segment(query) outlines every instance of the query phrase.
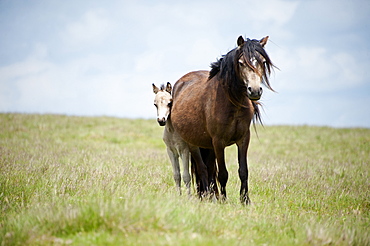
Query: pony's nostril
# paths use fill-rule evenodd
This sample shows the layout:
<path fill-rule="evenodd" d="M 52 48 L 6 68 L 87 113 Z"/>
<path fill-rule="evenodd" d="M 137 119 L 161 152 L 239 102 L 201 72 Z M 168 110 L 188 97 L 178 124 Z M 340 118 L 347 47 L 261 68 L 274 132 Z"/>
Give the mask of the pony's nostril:
<path fill-rule="evenodd" d="M 248 87 L 247 89 L 249 93 L 252 93 L 252 87 Z"/>

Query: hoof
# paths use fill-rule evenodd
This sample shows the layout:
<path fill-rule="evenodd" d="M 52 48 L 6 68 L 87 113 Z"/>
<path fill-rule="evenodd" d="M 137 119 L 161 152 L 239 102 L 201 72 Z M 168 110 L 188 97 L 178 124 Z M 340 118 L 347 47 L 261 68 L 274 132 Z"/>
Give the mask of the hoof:
<path fill-rule="evenodd" d="M 245 196 L 240 198 L 242 204 L 245 205 L 251 205 L 251 201 L 248 196 Z"/>

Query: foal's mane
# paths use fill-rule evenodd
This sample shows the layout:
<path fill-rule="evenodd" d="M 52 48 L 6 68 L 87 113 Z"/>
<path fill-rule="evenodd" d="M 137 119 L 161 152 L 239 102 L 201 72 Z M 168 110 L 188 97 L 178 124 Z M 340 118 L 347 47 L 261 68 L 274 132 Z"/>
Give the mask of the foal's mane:
<path fill-rule="evenodd" d="M 165 90 L 165 85 L 163 84 L 160 85 L 160 90 L 163 91 Z"/>
<path fill-rule="evenodd" d="M 257 72 L 258 72 L 251 62 L 254 58 L 263 69 L 262 76 L 262 83 L 268 88 L 273 91 L 273 90 L 269 82 L 269 76 L 274 66 L 259 40 L 253 40 L 247 39 L 243 44 L 230 51 L 215 62 L 211 63 L 211 70 L 209 74 L 209 80 L 217 76 L 227 91 L 228 96 L 231 102 L 236 106 L 246 108 L 245 101 L 247 97 L 247 89 L 243 81 L 239 79 L 238 72 L 239 67 L 238 65 L 239 59 L 244 55 L 244 60 L 250 68 Z M 252 101 L 254 111 L 255 119 L 262 123 L 259 108 L 260 103 Z"/>

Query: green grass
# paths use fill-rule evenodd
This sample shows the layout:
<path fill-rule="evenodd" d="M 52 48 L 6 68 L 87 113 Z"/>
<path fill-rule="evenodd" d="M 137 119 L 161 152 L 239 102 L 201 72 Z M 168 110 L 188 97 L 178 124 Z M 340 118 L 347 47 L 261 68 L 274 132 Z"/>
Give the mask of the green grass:
<path fill-rule="evenodd" d="M 370 245 L 370 129 L 337 129 L 322 127 L 269 126 L 264 128 L 258 127 L 258 137 L 253 133 L 248 157 L 250 178 L 249 184 L 252 206 L 242 206 L 239 201 L 239 188 L 238 169 L 235 146 L 226 149 L 227 166 L 229 171 L 228 200 L 224 203 L 198 200 L 195 195 L 191 198 L 177 194 L 172 176 L 172 170 L 162 139 L 162 128 L 153 120 L 134 120 L 103 117 L 72 117 L 53 115 L 0 114 L 0 245 L 248 245 Z"/>

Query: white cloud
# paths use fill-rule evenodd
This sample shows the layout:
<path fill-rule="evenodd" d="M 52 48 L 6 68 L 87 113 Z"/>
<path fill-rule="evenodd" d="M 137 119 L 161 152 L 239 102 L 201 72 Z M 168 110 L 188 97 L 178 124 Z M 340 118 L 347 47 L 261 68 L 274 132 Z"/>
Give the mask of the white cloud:
<path fill-rule="evenodd" d="M 370 76 L 366 72 L 370 65 L 370 64 L 366 62 L 362 63 L 362 62 L 359 63 L 357 58 L 347 53 L 342 52 L 332 55 L 332 61 L 335 66 L 336 64 L 338 75 L 342 83 L 338 85 L 348 88 L 351 88 L 362 85 L 366 83 L 370 80 Z"/>
<path fill-rule="evenodd" d="M 284 47 L 275 51 L 271 57 L 280 69 L 276 74 L 276 81 L 281 90 L 295 90 L 317 92 L 326 92 L 338 89 L 350 89 L 359 86 L 364 85 L 370 77 L 365 75 L 366 67 L 368 63 L 359 64 L 354 56 L 348 53 L 341 51 L 334 53 L 330 53 L 326 47 L 322 46 L 313 47 L 305 46 L 299 46 L 294 48 Z"/>
<path fill-rule="evenodd" d="M 311 0 L 309 1 L 301 1 L 300 4 L 301 7 L 304 12 L 311 15 L 306 15 L 313 23 L 310 24 L 318 24 L 323 27 L 344 30 L 360 24 L 360 22 L 368 20 L 368 14 L 370 9 L 370 5 L 368 1 L 361 0 L 357 1 L 337 0 L 327 0 L 324 2 L 320 0 Z"/>
<path fill-rule="evenodd" d="M 50 68 L 51 63 L 42 59 L 47 56 L 47 49 L 44 45 L 36 44 L 29 54 L 28 53 L 24 60 L 16 63 L 11 64 L 6 66 L 0 67 L 0 78 L 2 82 L 15 79 L 21 77 L 23 77 L 38 74 Z"/>
<path fill-rule="evenodd" d="M 41 73 L 42 72 L 46 70 L 50 67 L 50 63 L 43 61 L 26 60 L 24 61 L 6 66 L 0 68 L 0 75 L 1 79 L 3 82 L 15 79 L 16 78 L 28 76 Z"/>
<path fill-rule="evenodd" d="M 136 58 L 135 67 L 135 71 L 139 73 L 148 72 L 152 73 L 164 69 L 162 66 L 163 61 L 164 53 L 163 53 L 159 51 L 154 51 L 150 52 L 146 52 L 145 54 L 141 55 Z"/>
<path fill-rule="evenodd" d="M 249 19 L 254 20 L 257 25 L 266 26 L 266 24 L 272 25 L 275 27 L 280 27 L 290 21 L 295 13 L 296 9 L 298 5 L 298 1 L 293 1 L 271 0 L 265 0 L 261 1 L 244 1 L 244 6 L 246 10 L 248 10 Z"/>
<path fill-rule="evenodd" d="M 65 28 L 60 34 L 65 43 L 71 46 L 83 46 L 87 45 L 89 46 L 99 44 L 105 40 L 110 33 L 113 27 L 113 24 L 107 15 L 106 11 L 100 9 L 95 10 L 88 10 L 79 20 L 72 22 L 68 23 Z"/>
<path fill-rule="evenodd" d="M 261 38 L 268 35 L 274 40 L 281 40 L 288 39 L 294 36 L 296 34 L 289 32 L 291 31 L 284 26 L 291 21 L 295 14 L 299 3 L 298 1 L 269 0 L 251 1 L 246 1 L 240 0 L 237 4 L 231 5 L 227 1 L 221 10 L 223 11 L 221 16 L 217 16 L 216 18 L 221 18 L 232 24 L 229 28 L 232 30 L 235 29 L 235 33 L 244 34 L 251 38 Z M 222 17 L 224 14 L 228 18 Z"/>
<path fill-rule="evenodd" d="M 194 40 L 189 51 L 184 53 L 184 57 L 186 57 L 186 60 L 189 65 L 189 67 L 191 67 L 195 69 L 204 69 L 208 70 L 211 62 L 216 61 L 216 58 L 220 57 L 220 50 L 212 41 L 212 39 L 208 38 L 200 38 L 195 40 Z"/>

